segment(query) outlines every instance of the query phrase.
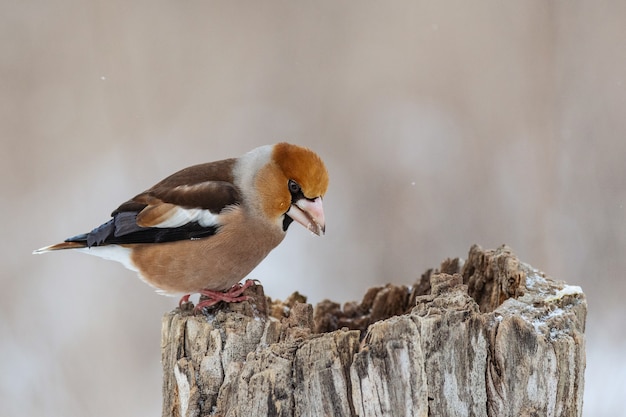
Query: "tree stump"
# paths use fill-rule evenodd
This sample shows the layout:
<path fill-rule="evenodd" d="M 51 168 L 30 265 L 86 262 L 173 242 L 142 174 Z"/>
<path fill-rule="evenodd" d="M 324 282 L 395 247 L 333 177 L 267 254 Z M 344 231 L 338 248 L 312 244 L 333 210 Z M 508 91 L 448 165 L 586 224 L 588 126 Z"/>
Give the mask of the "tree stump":
<path fill-rule="evenodd" d="M 222 416 L 226 417 L 295 416 L 581 416 L 585 354 L 584 334 L 587 305 L 582 289 L 548 278 L 545 274 L 518 260 L 507 246 L 487 251 L 475 245 L 470 250 L 467 260 L 451 259 L 444 261 L 438 270 L 428 270 L 412 287 L 389 285 L 368 290 L 361 303 L 346 303 L 343 307 L 331 301 L 321 302 L 314 308 L 297 292 L 284 302 L 267 300 L 260 285 L 248 289 L 251 300 L 243 303 L 224 305 L 198 315 L 178 309 L 164 316 L 162 329 L 163 393 L 163 416 Z"/>

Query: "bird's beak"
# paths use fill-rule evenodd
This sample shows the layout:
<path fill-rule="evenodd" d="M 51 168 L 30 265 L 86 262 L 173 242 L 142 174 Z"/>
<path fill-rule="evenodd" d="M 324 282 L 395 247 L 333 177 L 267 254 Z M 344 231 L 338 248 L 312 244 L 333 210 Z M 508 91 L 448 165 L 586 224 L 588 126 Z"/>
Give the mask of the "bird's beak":
<path fill-rule="evenodd" d="M 322 235 L 325 231 L 325 224 L 323 206 L 321 197 L 317 197 L 316 199 L 310 200 L 306 198 L 301 198 L 291 205 L 289 210 L 286 214 L 293 219 L 308 229 L 308 230 L 317 235 Z"/>

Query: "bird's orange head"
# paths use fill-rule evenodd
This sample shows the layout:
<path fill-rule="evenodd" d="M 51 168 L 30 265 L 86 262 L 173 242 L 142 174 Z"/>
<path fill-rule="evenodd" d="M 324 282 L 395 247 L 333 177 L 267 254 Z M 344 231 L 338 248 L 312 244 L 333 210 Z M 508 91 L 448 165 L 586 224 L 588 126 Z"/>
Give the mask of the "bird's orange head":
<path fill-rule="evenodd" d="M 287 217 L 284 228 L 286 228 L 293 219 L 314 233 L 319 235 L 324 233 L 325 225 L 322 198 L 327 191 L 329 180 L 327 169 L 319 156 L 314 152 L 307 148 L 287 143 L 278 143 L 272 147 L 270 163 L 264 167 L 257 177 L 257 188 L 263 200 L 263 209 L 270 218 Z"/>

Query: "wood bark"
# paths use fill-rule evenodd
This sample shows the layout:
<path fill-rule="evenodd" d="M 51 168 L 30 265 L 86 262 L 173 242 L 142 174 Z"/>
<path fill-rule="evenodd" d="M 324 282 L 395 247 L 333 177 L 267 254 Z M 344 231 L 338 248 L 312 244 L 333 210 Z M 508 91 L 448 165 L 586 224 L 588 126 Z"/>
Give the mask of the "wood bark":
<path fill-rule="evenodd" d="M 466 260 L 452 259 L 444 261 L 438 269 L 428 271 L 411 287 L 391 285 L 369 289 L 361 302 L 342 305 L 329 301 L 320 302 L 315 308 L 297 293 L 284 301 L 272 301 L 264 296 L 262 287 L 258 285 L 248 289 L 251 300 L 242 303 L 223 305 L 200 314 L 178 309 L 164 316 L 162 332 L 163 386 L 163 416 L 363 416 L 581 416 L 582 409 L 585 344 L 584 333 L 587 305 L 582 289 L 548 278 L 545 274 L 522 262 L 505 246 L 490 251 L 473 245 Z"/>

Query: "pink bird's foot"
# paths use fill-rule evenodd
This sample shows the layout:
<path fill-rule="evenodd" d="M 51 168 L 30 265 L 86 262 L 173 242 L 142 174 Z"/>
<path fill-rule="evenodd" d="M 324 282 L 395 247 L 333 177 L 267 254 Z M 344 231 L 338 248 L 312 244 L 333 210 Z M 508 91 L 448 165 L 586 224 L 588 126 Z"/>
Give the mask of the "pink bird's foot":
<path fill-rule="evenodd" d="M 180 300 L 179 301 L 179 307 L 182 311 L 184 304 L 189 303 L 189 299 L 191 294 L 187 294 L 183 296 L 182 296 Z"/>
<path fill-rule="evenodd" d="M 243 285 L 239 283 L 235 284 L 228 291 L 217 291 L 205 289 L 199 291 L 200 294 L 206 297 L 206 299 L 201 299 L 195 307 L 195 311 L 198 311 L 204 308 L 213 306 L 221 302 L 232 303 L 236 303 L 248 300 L 250 298 L 243 294 L 245 290 L 255 284 L 253 280 L 246 280 Z"/>

